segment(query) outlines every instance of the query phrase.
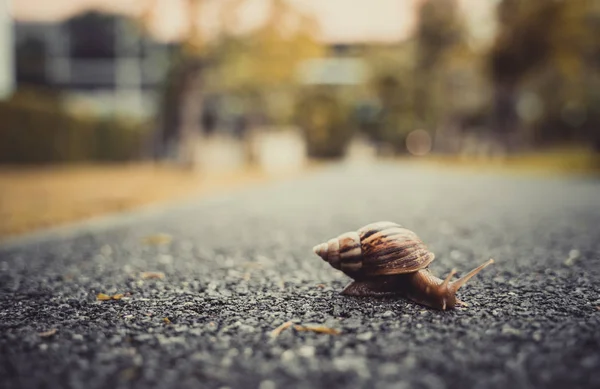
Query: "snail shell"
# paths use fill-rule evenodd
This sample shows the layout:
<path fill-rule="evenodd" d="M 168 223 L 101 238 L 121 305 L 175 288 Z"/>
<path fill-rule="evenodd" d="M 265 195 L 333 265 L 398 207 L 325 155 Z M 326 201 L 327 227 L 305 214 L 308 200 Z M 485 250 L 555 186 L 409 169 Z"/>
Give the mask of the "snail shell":
<path fill-rule="evenodd" d="M 491 259 L 475 268 L 459 279 L 451 282 L 457 270 L 453 269 L 443 281 L 430 272 L 428 266 L 434 260 L 435 256 L 413 231 L 407 229 L 396 223 L 385 221 L 369 224 L 355 231 L 342 234 L 314 247 L 314 252 L 334 267 L 355 280 L 342 291 L 342 294 L 357 296 L 379 296 L 400 295 L 420 304 L 440 310 L 452 309 L 456 304 L 467 305 L 456 297 L 456 292 L 470 279 L 495 261 Z"/>
<path fill-rule="evenodd" d="M 355 279 L 369 276 L 402 274 L 414 272 L 425 268 L 434 260 L 435 256 L 418 237 L 414 232 L 396 223 L 384 221 L 369 224 L 353 232 L 348 232 L 314 247 L 315 253 L 335 268 L 340 270 Z"/>

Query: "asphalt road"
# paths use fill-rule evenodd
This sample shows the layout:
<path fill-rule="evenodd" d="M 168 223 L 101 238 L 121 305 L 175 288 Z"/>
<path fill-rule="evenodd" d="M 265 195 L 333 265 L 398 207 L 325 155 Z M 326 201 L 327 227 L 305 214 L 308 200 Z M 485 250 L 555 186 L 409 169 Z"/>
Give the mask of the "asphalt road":
<path fill-rule="evenodd" d="M 484 174 L 380 164 L 375 168 L 338 166 L 306 177 L 162 210 L 126 216 L 61 234 L 38 236 L 0 248 L 0 388 L 406 388 L 600 388 L 600 180 L 577 178 L 549 178 Z M 351 298 L 339 294 L 349 279 L 314 255 L 311 247 L 334 236 L 378 220 L 393 220 L 415 231 L 437 256 L 430 269 L 440 277 L 456 266 L 460 275 L 491 257 L 497 261 L 469 282 L 458 294 L 471 306 L 447 312 L 429 310 L 402 299 Z M 291 327 L 272 339 L 271 330 L 289 320 L 302 325 L 319 324 L 341 331 L 338 335 L 296 331 Z M 169 234 L 173 240 L 150 244 L 143 239 L 158 233 Z M 163 271 L 165 279 L 140 279 L 143 271 Z M 96 294 L 126 294 L 121 300 L 97 301 Z"/>

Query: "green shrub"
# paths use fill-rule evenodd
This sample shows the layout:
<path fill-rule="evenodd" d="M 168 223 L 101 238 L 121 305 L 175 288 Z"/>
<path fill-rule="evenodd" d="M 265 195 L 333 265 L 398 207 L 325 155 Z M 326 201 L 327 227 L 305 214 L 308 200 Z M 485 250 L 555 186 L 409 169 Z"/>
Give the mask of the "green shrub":
<path fill-rule="evenodd" d="M 308 154 L 310 157 L 325 158 L 339 158 L 343 156 L 350 141 L 353 135 L 353 129 L 349 122 L 349 111 L 333 94 L 322 91 L 313 90 L 305 94 L 298 100 L 295 113 L 296 117 L 296 122 L 302 129 L 307 145 Z"/>
<path fill-rule="evenodd" d="M 42 91 L 21 90 L 8 101 L 0 102 L 0 163 L 19 164 L 73 163 L 84 161 L 120 161 L 141 159 L 145 137 L 149 134 L 145 124 L 138 121 L 115 117 L 105 118 L 78 116 L 68 113 L 61 105 L 60 96 Z"/>
<path fill-rule="evenodd" d="M 142 152 L 148 131 L 145 125 L 136 121 L 115 117 L 117 118 L 103 118 L 95 123 L 94 132 L 94 150 L 93 154 L 95 158 L 100 161 L 122 161 L 137 160 L 143 157 Z"/>

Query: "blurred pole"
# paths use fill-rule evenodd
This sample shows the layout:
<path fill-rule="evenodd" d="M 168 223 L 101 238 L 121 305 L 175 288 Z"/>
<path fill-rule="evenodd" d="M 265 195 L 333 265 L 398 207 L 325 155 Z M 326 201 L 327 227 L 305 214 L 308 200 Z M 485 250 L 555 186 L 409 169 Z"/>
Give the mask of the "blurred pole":
<path fill-rule="evenodd" d="M 198 147 L 203 135 L 203 131 L 200 120 L 203 110 L 203 62 L 205 46 L 199 17 L 203 11 L 204 0 L 187 0 L 188 13 L 187 30 L 183 44 L 184 48 L 185 64 L 183 68 L 185 82 L 181 95 L 181 100 L 179 112 L 180 123 L 179 134 L 179 161 L 184 167 L 192 170 L 196 169 Z"/>
<path fill-rule="evenodd" d="M 11 96 L 14 90 L 15 84 L 14 51 L 13 23 L 10 10 L 11 0 L 0 0 L 0 99 L 5 99 Z"/>
<path fill-rule="evenodd" d="M 144 147 L 145 157 L 149 157 L 151 160 L 156 161 L 164 158 L 165 151 L 164 140 L 164 133 L 165 129 L 163 113 L 161 107 L 155 106 L 155 114 L 151 136 L 147 140 L 147 146 Z M 158 4 L 158 0 L 141 0 L 141 4 L 142 10 L 135 20 L 136 24 L 143 34 L 148 35 L 152 35 L 152 26 L 157 12 Z M 140 57 L 138 66 L 140 70 L 140 79 L 143 79 L 142 69 L 143 67 L 143 61 Z"/>

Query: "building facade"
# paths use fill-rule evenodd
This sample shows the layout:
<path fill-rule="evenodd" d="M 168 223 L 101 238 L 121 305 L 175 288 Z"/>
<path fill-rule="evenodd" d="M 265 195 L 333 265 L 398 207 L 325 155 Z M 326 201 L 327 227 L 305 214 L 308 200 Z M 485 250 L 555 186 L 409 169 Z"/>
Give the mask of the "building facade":
<path fill-rule="evenodd" d="M 14 89 L 15 80 L 14 69 L 13 34 L 13 22 L 9 12 L 10 0 L 0 1 L 0 100 L 10 97 Z"/>
<path fill-rule="evenodd" d="M 63 21 L 54 23 L 40 22 L 14 22 L 14 33 L 16 76 L 17 87 L 30 85 L 47 87 L 61 91 L 68 105 L 84 108 L 102 115 L 122 114 L 139 118 L 148 118 L 156 112 L 161 84 L 168 69 L 173 46 L 156 41 L 141 31 L 134 21 L 124 16 L 94 12 L 87 12 Z"/>

